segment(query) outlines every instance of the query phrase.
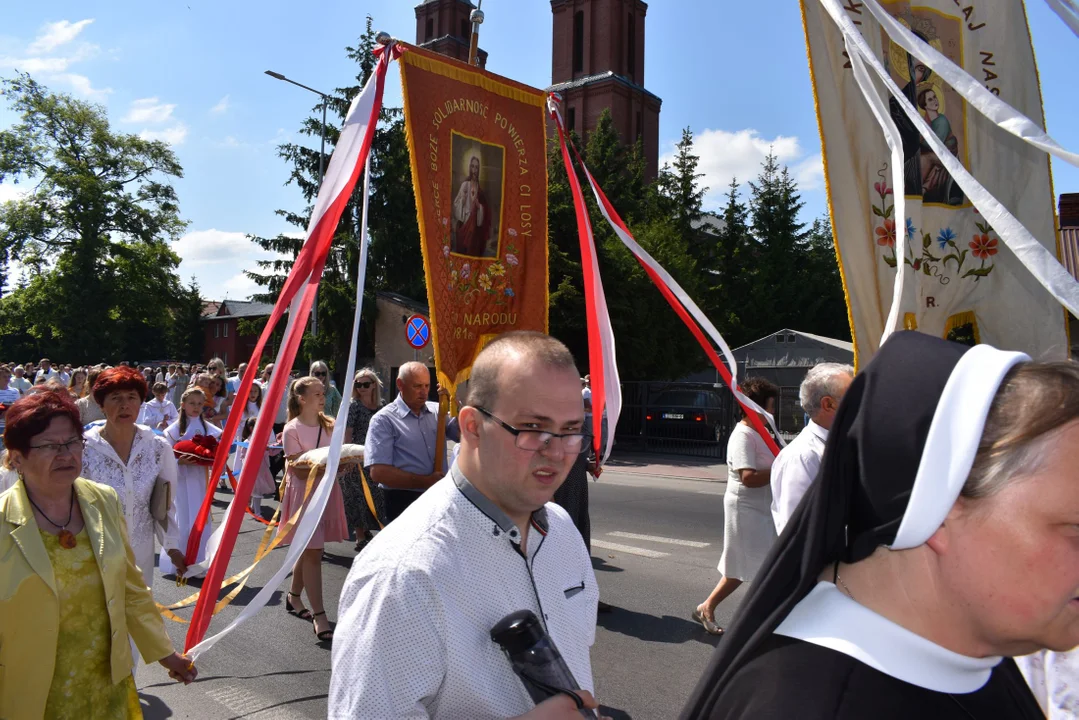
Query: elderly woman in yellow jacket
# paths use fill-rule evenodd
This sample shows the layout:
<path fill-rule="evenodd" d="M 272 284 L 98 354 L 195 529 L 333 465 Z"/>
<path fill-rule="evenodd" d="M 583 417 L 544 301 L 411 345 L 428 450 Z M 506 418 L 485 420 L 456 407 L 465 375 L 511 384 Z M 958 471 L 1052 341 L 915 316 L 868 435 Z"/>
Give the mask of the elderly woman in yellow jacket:
<path fill-rule="evenodd" d="M 124 515 L 114 489 L 79 478 L 83 442 L 78 410 L 67 393 L 43 392 L 17 401 L 8 409 L 4 437 L 9 454 L 7 460 L 18 472 L 21 480 L 0 496 L 0 718 L 15 720 L 46 718 L 142 718 L 132 672 L 129 634 L 147 662 L 158 661 L 178 681 L 189 683 L 198 675 L 189 659 L 175 652 L 126 538 Z"/>

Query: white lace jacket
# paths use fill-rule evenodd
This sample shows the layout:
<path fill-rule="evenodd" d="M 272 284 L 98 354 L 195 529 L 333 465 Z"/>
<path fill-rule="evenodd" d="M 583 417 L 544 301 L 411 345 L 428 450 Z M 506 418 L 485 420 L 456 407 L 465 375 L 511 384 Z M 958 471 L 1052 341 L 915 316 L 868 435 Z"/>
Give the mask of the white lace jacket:
<path fill-rule="evenodd" d="M 138 563 L 144 574 L 152 571 L 155 536 L 165 550 L 178 549 L 176 513 L 174 500 L 168 512 L 168 531 L 163 531 L 150 515 L 150 501 L 156 479 L 159 475 L 176 485 L 177 464 L 171 448 L 164 438 L 156 435 L 149 427 L 137 425 L 128 463 L 124 464 L 109 443 L 101 437 L 102 426 L 93 427 L 85 433 L 86 444 L 83 454 L 82 477 L 107 485 L 116 490 L 124 510 L 130 542 Z"/>

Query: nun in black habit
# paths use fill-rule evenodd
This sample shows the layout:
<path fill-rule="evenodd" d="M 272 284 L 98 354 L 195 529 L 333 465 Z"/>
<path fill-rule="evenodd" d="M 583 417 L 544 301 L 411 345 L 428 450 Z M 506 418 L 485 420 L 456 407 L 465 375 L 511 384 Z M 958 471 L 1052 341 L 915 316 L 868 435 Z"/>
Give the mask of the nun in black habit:
<path fill-rule="evenodd" d="M 1079 371 L 1073 363 L 1031 363 L 1027 356 L 982 346 L 970 348 L 914 332 L 895 333 L 853 383 L 838 412 L 816 482 L 772 550 L 682 714 L 684 720 L 978 719 L 1045 717 L 1010 657 L 1053 644 L 1064 650 L 1079 643 L 1079 483 L 1075 483 L 1079 454 Z M 971 486 L 978 477 L 992 484 Z"/>

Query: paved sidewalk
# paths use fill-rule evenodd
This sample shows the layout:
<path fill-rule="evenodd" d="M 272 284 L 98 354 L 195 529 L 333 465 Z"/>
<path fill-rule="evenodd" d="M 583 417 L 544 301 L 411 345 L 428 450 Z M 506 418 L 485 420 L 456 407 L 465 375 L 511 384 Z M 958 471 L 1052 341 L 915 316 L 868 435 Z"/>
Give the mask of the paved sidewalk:
<path fill-rule="evenodd" d="M 630 475 L 643 475 L 651 477 L 674 478 L 708 482 L 726 482 L 727 476 L 726 465 L 713 458 L 633 452 L 620 452 L 616 450 L 604 468 L 604 474 L 609 472 Z"/>

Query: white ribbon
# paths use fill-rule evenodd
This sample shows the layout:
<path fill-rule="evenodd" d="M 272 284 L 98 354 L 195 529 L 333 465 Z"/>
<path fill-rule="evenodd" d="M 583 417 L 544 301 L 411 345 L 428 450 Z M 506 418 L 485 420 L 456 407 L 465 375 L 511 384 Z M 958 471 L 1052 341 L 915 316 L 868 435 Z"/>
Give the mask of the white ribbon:
<path fill-rule="evenodd" d="M 726 361 L 731 378 L 731 390 L 738 401 L 744 406 L 764 416 L 773 432 L 780 447 L 786 445 L 775 424 L 774 417 L 740 391 L 738 384 L 737 364 L 727 343 L 719 332 L 707 317 L 668 272 L 645 251 L 628 232 L 622 229 L 621 225 L 612 218 L 601 198 L 597 184 L 586 165 L 581 161 L 582 168 L 588 180 L 598 206 L 602 214 L 618 237 L 634 255 L 656 273 L 684 307 L 719 348 Z M 549 106 L 557 116 L 557 122 L 562 125 L 562 117 L 556 104 L 549 102 Z"/>
<path fill-rule="evenodd" d="M 1005 244 L 1041 285 L 1074 316 L 1079 317 L 1079 283 L 1041 243 L 987 190 L 981 185 L 951 153 L 905 96 L 836 0 L 821 0 L 822 4 L 842 31 L 853 69 L 861 65 L 861 72 L 865 72 L 863 60 L 872 68 L 952 177 Z M 880 102 L 880 98 L 866 89 L 860 80 L 859 86 L 868 103 Z M 892 297 L 900 297 L 902 292 L 901 279 L 897 266 L 897 288 Z M 894 306 L 889 313 L 889 318 L 898 317 L 898 311 Z M 903 186 L 896 186 L 895 190 L 897 202 Z"/>
<path fill-rule="evenodd" d="M 1046 0 L 1051 9 L 1068 25 L 1077 36 L 1079 36 L 1079 7 L 1074 0 Z"/>
<path fill-rule="evenodd" d="M 255 615 L 266 605 L 299 558 L 319 525 L 335 484 L 352 395 L 350 391 L 342 402 L 334 425 L 325 472 L 320 482 L 308 499 L 308 503 L 297 526 L 281 567 L 231 623 L 218 633 L 205 639 L 190 650 L 189 654 L 193 661 L 217 642 Z M 360 321 L 362 313 L 363 293 L 368 253 L 368 238 L 367 229 L 371 158 L 369 152 L 365 168 L 363 206 L 360 240 L 361 249 L 356 287 L 356 310 L 353 323 L 349 358 L 345 377 L 351 379 L 355 372 Z"/>
<path fill-rule="evenodd" d="M 205 639 L 191 649 L 189 654 L 194 660 L 220 640 L 256 614 L 267 604 L 306 547 L 320 523 L 336 479 L 352 395 L 350 391 L 342 402 L 335 421 L 325 473 L 318 485 L 308 499 L 308 503 L 296 528 L 281 567 L 231 623 L 218 633 Z M 345 376 L 350 382 L 355 371 L 368 253 L 368 204 L 370 193 L 371 153 L 367 155 L 363 191 L 363 208 L 360 237 L 360 255 L 356 286 L 356 310 L 353 324 L 349 358 Z M 289 316 L 289 324 L 296 315 L 294 307 Z M 288 372 L 277 365 L 274 372 Z M 370 111 L 362 118 L 365 125 Z M 211 542 L 218 536 L 216 532 Z"/>
<path fill-rule="evenodd" d="M 1006 131 L 1044 151 L 1079 167 L 1079 154 L 1067 150 L 1061 146 L 1036 123 L 988 90 L 983 84 L 930 45 L 919 38 L 884 10 L 876 0 L 863 0 L 866 8 L 871 12 L 894 42 L 921 61 L 924 65 L 942 78 L 973 107 Z"/>

